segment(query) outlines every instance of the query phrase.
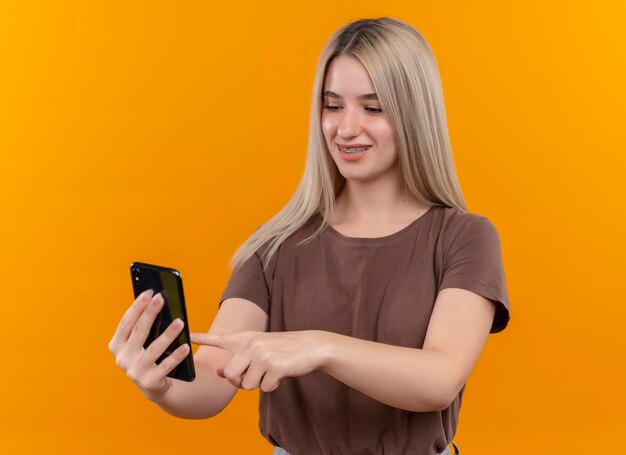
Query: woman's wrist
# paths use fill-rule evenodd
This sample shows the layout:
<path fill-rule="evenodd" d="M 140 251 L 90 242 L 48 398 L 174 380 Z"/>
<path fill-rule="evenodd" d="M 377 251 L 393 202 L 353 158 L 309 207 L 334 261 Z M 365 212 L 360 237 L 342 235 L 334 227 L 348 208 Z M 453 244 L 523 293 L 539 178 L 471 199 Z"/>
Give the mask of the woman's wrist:
<path fill-rule="evenodd" d="M 158 404 L 158 402 L 162 400 L 174 386 L 174 381 L 170 379 L 167 383 L 162 389 L 158 390 L 148 390 L 140 388 L 141 391 L 147 399 L 153 402 Z"/>
<path fill-rule="evenodd" d="M 323 370 L 328 364 L 332 355 L 332 333 L 330 332 L 319 330 L 311 330 L 307 331 L 314 350 L 314 357 L 317 369 Z"/>

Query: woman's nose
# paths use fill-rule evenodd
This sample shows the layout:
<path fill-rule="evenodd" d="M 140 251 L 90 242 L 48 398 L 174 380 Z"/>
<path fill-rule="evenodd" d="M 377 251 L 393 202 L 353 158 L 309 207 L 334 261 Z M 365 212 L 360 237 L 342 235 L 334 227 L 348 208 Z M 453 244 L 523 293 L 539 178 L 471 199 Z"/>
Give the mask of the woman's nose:
<path fill-rule="evenodd" d="M 346 108 L 340 118 L 337 132 L 339 136 L 344 137 L 349 137 L 353 136 L 358 135 L 359 131 L 359 124 L 357 116 L 355 110 L 353 109 Z"/>

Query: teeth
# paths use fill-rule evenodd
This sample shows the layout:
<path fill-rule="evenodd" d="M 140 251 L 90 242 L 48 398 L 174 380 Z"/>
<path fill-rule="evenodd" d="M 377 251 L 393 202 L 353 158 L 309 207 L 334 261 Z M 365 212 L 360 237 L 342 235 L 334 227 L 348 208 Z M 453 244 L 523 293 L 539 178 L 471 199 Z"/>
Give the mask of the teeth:
<path fill-rule="evenodd" d="M 337 146 L 344 152 L 349 153 L 356 153 L 365 150 L 367 150 L 370 146 L 355 148 L 345 148 L 341 146 Z"/>

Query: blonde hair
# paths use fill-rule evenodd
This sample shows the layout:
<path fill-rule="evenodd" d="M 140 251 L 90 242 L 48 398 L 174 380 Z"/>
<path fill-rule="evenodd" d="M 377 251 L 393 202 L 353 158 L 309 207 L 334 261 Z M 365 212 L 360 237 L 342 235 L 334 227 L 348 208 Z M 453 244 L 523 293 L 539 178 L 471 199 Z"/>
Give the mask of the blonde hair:
<path fill-rule="evenodd" d="M 375 19 L 362 19 L 345 25 L 333 33 L 320 55 L 314 79 L 309 128 L 308 148 L 304 173 L 292 197 L 281 210 L 252 234 L 235 252 L 229 264 L 233 268 L 241 266 L 264 246 L 265 268 L 284 240 L 305 224 L 314 214 L 319 213 L 324 218 L 316 232 L 298 244 L 308 242 L 324 230 L 335 209 L 335 199 L 343 188 L 346 179 L 341 175 L 328 150 L 321 127 L 323 83 L 327 67 L 336 56 L 345 55 L 357 58 L 369 73 L 383 111 L 387 114 L 393 128 L 405 189 L 423 204 L 455 207 L 463 212 L 468 212 L 455 171 L 446 119 L 442 88 L 436 62 L 432 50 L 423 36 L 411 26 L 397 19 L 384 17 Z"/>

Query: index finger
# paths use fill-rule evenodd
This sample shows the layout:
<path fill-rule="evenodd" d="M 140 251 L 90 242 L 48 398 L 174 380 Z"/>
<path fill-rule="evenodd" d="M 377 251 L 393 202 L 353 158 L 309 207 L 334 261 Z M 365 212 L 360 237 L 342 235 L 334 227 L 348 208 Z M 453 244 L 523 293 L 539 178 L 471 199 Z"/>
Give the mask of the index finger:
<path fill-rule="evenodd" d="M 151 300 L 154 291 L 152 289 L 148 289 L 140 294 L 130 307 L 127 310 L 120 321 L 114 334 L 110 342 L 110 347 L 116 347 L 118 344 L 126 341 L 130 335 L 131 331 L 142 312 L 147 302 Z"/>
<path fill-rule="evenodd" d="M 222 335 L 207 333 L 198 333 L 192 332 L 190 335 L 190 341 L 195 344 L 199 344 L 209 346 L 225 349 L 233 353 L 238 352 L 239 344 L 235 338 L 236 334 L 230 334 Z"/>

